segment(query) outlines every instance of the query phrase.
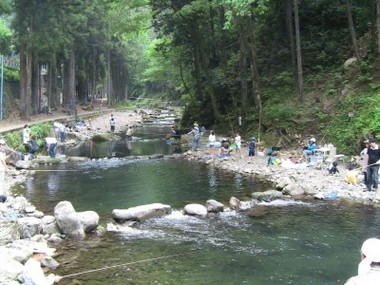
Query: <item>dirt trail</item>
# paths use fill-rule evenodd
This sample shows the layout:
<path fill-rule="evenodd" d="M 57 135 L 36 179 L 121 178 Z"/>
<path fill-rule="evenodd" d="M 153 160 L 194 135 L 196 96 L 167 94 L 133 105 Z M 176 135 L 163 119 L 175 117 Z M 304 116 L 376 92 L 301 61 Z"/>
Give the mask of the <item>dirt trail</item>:
<path fill-rule="evenodd" d="M 18 130 L 23 128 L 25 124 L 31 125 L 39 123 L 49 122 L 56 121 L 63 121 L 67 120 L 74 119 L 74 117 L 66 114 L 63 110 L 58 110 L 56 111 L 52 111 L 51 114 L 40 114 L 32 115 L 29 120 L 24 120 L 18 117 L 11 117 L 4 120 L 0 121 L 0 133 L 3 133 L 11 131 Z M 95 117 L 114 112 L 114 109 L 108 108 L 97 108 L 91 111 L 86 111 L 79 108 L 78 107 L 77 116 L 78 117 L 86 119 L 89 117 Z"/>

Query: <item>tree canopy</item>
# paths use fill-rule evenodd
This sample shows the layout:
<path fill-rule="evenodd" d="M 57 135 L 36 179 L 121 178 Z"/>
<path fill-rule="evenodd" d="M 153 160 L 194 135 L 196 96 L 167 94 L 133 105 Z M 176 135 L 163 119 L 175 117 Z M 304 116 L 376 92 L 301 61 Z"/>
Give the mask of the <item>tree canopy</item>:
<path fill-rule="evenodd" d="M 326 132 L 328 118 L 335 106 L 346 105 L 349 97 L 358 98 L 362 93 L 376 96 L 380 34 L 380 0 L 164 0 L 63 0 L 1 0 L 0 8 L 5 24 L 0 27 L 0 50 L 3 55 L 18 54 L 20 58 L 20 89 L 21 113 L 27 117 L 41 110 L 42 96 L 48 97 L 48 109 L 64 104 L 72 113 L 75 104 L 99 96 L 106 97 L 109 105 L 135 97 L 153 97 L 173 101 L 184 106 L 182 125 L 186 126 L 197 120 L 209 127 L 218 127 L 235 131 L 240 128 L 248 135 L 253 133 L 259 137 L 272 133 L 284 138 L 299 133 Z M 380 127 L 374 126 L 364 132 L 358 131 L 354 137 L 346 138 L 352 143 L 357 137 L 380 134 Z M 354 59 L 349 67 L 343 67 L 347 59 Z M 243 126 L 237 125 L 240 115 L 243 119 Z M 338 137 L 331 134 L 331 139 L 339 141 Z M 8 19 L 12 19 L 11 27 Z"/>

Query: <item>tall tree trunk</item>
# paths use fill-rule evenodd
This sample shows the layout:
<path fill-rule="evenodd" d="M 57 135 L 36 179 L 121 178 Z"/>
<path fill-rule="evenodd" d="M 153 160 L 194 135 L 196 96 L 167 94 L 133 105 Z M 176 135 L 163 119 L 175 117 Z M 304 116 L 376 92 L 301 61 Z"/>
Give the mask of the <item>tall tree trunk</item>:
<path fill-rule="evenodd" d="M 359 49 L 357 43 L 356 35 L 353 20 L 352 15 L 352 11 L 351 0 L 346 0 L 346 9 L 349 27 L 350 34 L 353 47 L 355 55 L 357 59 L 358 63 L 360 63 L 361 59 L 361 57 Z"/>
<path fill-rule="evenodd" d="M 126 99 L 127 88 L 128 72 L 126 64 L 123 56 L 121 52 L 116 48 L 115 47 L 112 51 L 111 70 L 111 78 L 113 94 L 113 98 L 117 101 L 122 101 Z"/>
<path fill-rule="evenodd" d="M 238 20 L 239 34 L 240 55 L 239 68 L 240 79 L 241 89 L 241 93 L 240 104 L 239 109 L 240 109 L 242 113 L 238 112 L 241 113 L 238 115 L 245 114 L 246 110 L 246 106 L 248 95 L 247 73 L 247 52 L 246 41 L 245 36 L 246 38 L 246 32 L 244 28 L 244 27 L 246 23 L 243 23 L 243 22 L 240 16 Z"/>
<path fill-rule="evenodd" d="M 259 71 L 257 63 L 258 62 L 257 57 L 256 39 L 256 35 L 253 17 L 252 14 L 250 20 L 248 23 L 248 30 L 249 28 L 248 36 L 250 40 L 251 62 L 252 76 L 253 74 L 252 83 L 252 90 L 253 98 L 255 103 L 258 120 L 258 133 L 257 135 L 259 141 L 261 137 L 261 132 L 263 121 L 263 110 L 261 94 L 260 87 L 260 78 Z"/>
<path fill-rule="evenodd" d="M 52 99 L 53 81 L 53 68 L 51 63 L 49 63 L 47 67 L 48 71 L 47 78 L 46 90 L 47 92 L 46 97 L 47 95 L 48 111 L 49 112 L 51 111 L 52 103 Z"/>
<path fill-rule="evenodd" d="M 20 48 L 20 106 L 20 117 L 27 120 L 30 120 L 31 110 L 31 82 L 32 56 L 30 52 L 26 49 L 26 44 L 22 44 Z"/>
<path fill-rule="evenodd" d="M 113 102 L 113 94 L 111 80 L 111 61 L 110 56 L 111 52 L 112 51 L 108 50 L 107 55 L 107 63 L 106 80 L 106 87 L 107 99 L 107 103 L 110 105 L 108 106 L 112 106 Z"/>
<path fill-rule="evenodd" d="M 376 3 L 377 19 L 376 18 L 377 26 L 377 46 L 378 56 L 380 59 L 380 0 L 377 0 Z M 379 61 L 380 63 L 380 60 Z"/>
<path fill-rule="evenodd" d="M 211 78 L 210 71 L 209 60 L 208 55 L 202 52 L 204 49 L 201 48 L 201 40 L 197 40 L 195 44 L 195 53 L 196 61 L 200 61 L 196 65 L 199 70 L 197 72 L 197 85 L 198 95 L 200 99 L 204 97 L 202 85 L 202 72 L 201 68 L 203 67 L 204 74 L 206 79 L 207 89 L 207 93 L 210 97 L 211 104 L 214 118 L 217 122 L 221 116 L 217 105 L 217 101 L 214 89 Z"/>
<path fill-rule="evenodd" d="M 371 50 L 373 53 L 376 49 L 376 4 L 377 0 L 371 0 L 370 3 L 370 11 L 371 25 L 370 29 L 371 45 Z"/>
<path fill-rule="evenodd" d="M 92 99 L 97 92 L 96 87 L 96 72 L 97 74 L 96 65 L 96 55 L 97 53 L 96 48 L 97 47 L 93 46 L 92 63 L 92 76 L 91 87 Z"/>
<path fill-rule="evenodd" d="M 287 0 L 286 11 L 286 25 L 288 34 L 291 53 L 291 63 L 292 67 L 293 79 L 294 88 L 298 89 L 297 88 L 297 81 L 298 83 L 297 76 L 296 53 L 295 49 L 294 30 L 293 19 L 293 15 L 292 0 Z"/>
<path fill-rule="evenodd" d="M 63 96 L 65 100 L 66 109 L 68 115 L 76 115 L 75 94 L 75 51 L 73 47 L 72 46 L 71 51 L 69 57 L 66 61 L 64 65 L 64 72 L 63 85 L 64 83 L 63 92 Z"/>
<path fill-rule="evenodd" d="M 31 97 L 32 103 L 31 108 L 32 114 L 34 114 L 38 113 L 39 107 L 39 71 L 38 56 L 34 53 L 32 65 L 31 92 Z"/>
<path fill-rule="evenodd" d="M 296 41 L 297 61 L 297 67 L 298 91 L 300 100 L 302 103 L 304 99 L 303 80 L 302 60 L 301 45 L 300 32 L 299 17 L 299 12 L 298 7 L 299 3 L 297 2 L 300 0 L 294 0 L 294 11 L 295 29 Z"/>

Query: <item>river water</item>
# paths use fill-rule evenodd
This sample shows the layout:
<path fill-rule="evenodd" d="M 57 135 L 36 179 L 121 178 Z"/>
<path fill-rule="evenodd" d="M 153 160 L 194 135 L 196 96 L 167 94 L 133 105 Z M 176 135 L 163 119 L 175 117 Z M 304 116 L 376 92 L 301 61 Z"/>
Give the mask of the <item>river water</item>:
<path fill-rule="evenodd" d="M 46 214 L 52 214 L 55 205 L 62 200 L 69 200 L 77 211 L 94 210 L 101 216 L 100 223 L 104 226 L 112 221 L 112 209 L 123 209 L 144 204 L 159 202 L 173 206 L 173 213 L 165 217 L 146 221 L 133 228 L 117 233 L 108 232 L 99 237 L 90 234 L 83 241 L 64 241 L 62 255 L 56 258 L 61 264 L 56 273 L 62 275 L 90 271 L 84 274 L 64 279 L 59 284 L 186 284 L 190 285 L 199 284 L 343 284 L 348 277 L 356 274 L 360 247 L 364 239 L 379 235 L 380 223 L 380 210 L 368 206 L 340 203 L 336 201 L 320 202 L 272 202 L 264 205 L 268 208 L 267 215 L 256 217 L 248 212 L 239 213 L 229 211 L 203 218 L 183 216 L 180 211 L 187 203 L 204 203 L 208 199 L 215 199 L 227 205 L 230 197 L 234 196 L 242 200 L 248 200 L 252 192 L 265 190 L 268 186 L 259 181 L 233 173 L 226 173 L 198 163 L 176 159 L 117 159 L 118 156 L 163 153 L 167 154 L 179 150 L 174 146 L 166 143 L 163 131 L 156 130 L 156 136 L 149 136 L 151 130 L 143 129 L 141 135 L 146 139 L 129 141 L 121 140 L 116 142 L 85 146 L 76 152 L 88 154 L 90 150 L 92 158 L 99 156 L 116 157 L 105 160 L 95 160 L 58 166 L 58 171 L 42 171 L 27 179 L 23 193 L 29 200 Z M 112 267 L 100 271 L 90 270 Z M 113 267 L 121 264 L 128 266 Z"/>

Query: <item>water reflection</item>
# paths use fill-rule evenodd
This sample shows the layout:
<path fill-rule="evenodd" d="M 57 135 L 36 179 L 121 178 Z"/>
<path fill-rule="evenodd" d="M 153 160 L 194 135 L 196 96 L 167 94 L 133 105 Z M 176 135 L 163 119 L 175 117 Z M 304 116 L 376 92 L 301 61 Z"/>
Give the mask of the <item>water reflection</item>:
<path fill-rule="evenodd" d="M 70 148 L 66 151 L 68 156 L 83 156 L 93 158 L 116 157 L 137 156 L 159 154 L 167 155 L 175 153 L 180 153 L 184 151 L 179 143 L 173 143 L 169 140 L 167 140 L 167 134 L 171 132 L 169 127 L 146 126 L 136 127 L 135 133 L 133 135 L 132 139 L 127 138 L 124 133 L 119 140 L 102 142 L 86 141 L 75 147 Z"/>

